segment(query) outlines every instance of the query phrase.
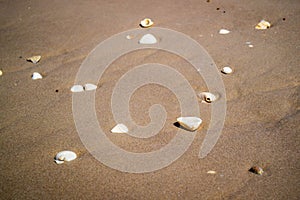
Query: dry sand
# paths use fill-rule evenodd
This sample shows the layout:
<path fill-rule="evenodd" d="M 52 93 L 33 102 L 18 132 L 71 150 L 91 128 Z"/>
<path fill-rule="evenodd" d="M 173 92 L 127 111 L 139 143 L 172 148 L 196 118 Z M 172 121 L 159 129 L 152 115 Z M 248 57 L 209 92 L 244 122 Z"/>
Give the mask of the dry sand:
<path fill-rule="evenodd" d="M 0 181 L 1 199 L 299 199 L 300 195 L 299 182 L 300 178 L 299 149 L 299 109 L 300 2 L 296 0 L 281 1 L 277 0 L 251 1 L 241 0 L 165 1 L 98 1 L 94 0 L 82 1 L 33 0 L 29 1 L 3 0 L 0 3 L 0 66 L 4 73 L 0 78 L 1 105 L 0 124 L 1 164 Z M 70 89 L 74 82 L 77 71 L 87 54 L 100 42 L 119 32 L 138 27 L 138 22 L 145 17 L 151 17 L 157 27 L 164 27 L 185 33 L 197 41 L 209 52 L 220 70 L 224 65 L 231 65 L 236 72 L 228 76 L 222 75 L 227 95 L 227 115 L 224 129 L 217 144 L 209 155 L 203 159 L 197 159 L 199 148 L 204 136 L 207 123 L 197 134 L 196 139 L 186 153 L 174 163 L 164 169 L 150 173 L 140 174 L 123 173 L 107 167 L 98 161 L 86 150 L 77 133 L 72 114 L 72 96 Z M 96 107 L 100 123 L 111 139 L 122 148 L 137 152 L 150 151 L 164 146 L 173 136 L 176 127 L 170 125 L 180 112 L 177 100 L 171 92 L 159 86 L 149 85 L 140 89 L 132 98 L 131 107 L 133 117 L 140 125 L 149 123 L 148 109 L 153 103 L 162 102 L 168 112 L 167 124 L 157 137 L 146 140 L 138 140 L 123 136 L 119 137 L 108 133 L 115 123 L 109 106 L 112 89 L 118 78 L 132 66 L 153 61 L 170 65 L 185 75 L 197 92 L 207 87 L 186 62 L 180 58 L 164 52 L 147 50 L 130 54 L 117 60 L 106 72 L 99 83 L 101 87 L 97 91 L 97 103 Z M 72 162 L 57 166 L 53 161 L 54 154 L 65 149 L 72 150 L 79 154 L 79 158 Z M 262 18 L 271 22 L 273 26 L 266 31 L 258 31 L 253 28 Z M 248 169 L 255 164 L 264 168 L 265 173 L 261 176 L 250 173 Z M 26 62 L 26 58 L 33 55 L 42 55 L 41 61 L 36 65 Z M 45 75 L 44 79 L 33 81 L 30 77 L 35 70 Z M 201 106 L 204 120 L 209 121 L 209 108 Z M 218 31 L 222 28 L 230 29 L 231 33 L 227 35 L 219 35 Z M 251 41 L 254 48 L 249 48 L 244 42 Z M 215 170 L 217 175 L 206 174 L 210 170 Z"/>

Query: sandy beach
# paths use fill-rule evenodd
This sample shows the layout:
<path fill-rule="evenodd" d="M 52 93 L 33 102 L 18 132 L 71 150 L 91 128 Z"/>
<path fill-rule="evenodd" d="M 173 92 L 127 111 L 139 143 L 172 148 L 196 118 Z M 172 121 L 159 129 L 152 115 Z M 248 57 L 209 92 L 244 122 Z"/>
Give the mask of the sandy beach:
<path fill-rule="evenodd" d="M 88 0 L 84 1 L 30 0 L 23 1 L 9 0 L 0 0 L 0 68 L 4 74 L 0 78 L 1 107 L 0 116 L 0 154 L 1 158 L 0 183 L 0 199 L 300 199 L 300 163 L 300 125 L 300 99 L 300 1 L 294 0 L 281 1 L 277 0 L 249 1 L 245 0 L 159 1 L 120 1 Z M 152 18 L 155 27 L 161 27 L 184 33 L 203 46 L 215 63 L 219 71 L 225 66 L 230 66 L 235 71 L 231 74 L 220 74 L 226 90 L 226 117 L 221 136 L 211 152 L 203 159 L 198 158 L 199 148 L 204 138 L 210 122 L 210 104 L 199 103 L 203 127 L 197 131 L 195 139 L 186 152 L 177 160 L 167 167 L 153 172 L 136 174 L 122 172 L 108 167 L 95 158 L 87 149 L 79 136 L 74 122 L 72 108 L 72 93 L 69 89 L 74 85 L 77 73 L 83 61 L 98 44 L 114 35 L 132 29 L 139 28 L 139 22 L 146 17 Z M 132 117 L 137 124 L 146 125 L 150 122 L 149 109 L 154 103 L 163 105 L 168 114 L 165 125 L 159 133 L 153 137 L 145 139 L 134 138 L 127 135 L 113 134 L 109 131 L 116 124 L 111 109 L 111 97 L 115 85 L 122 75 L 135 66 L 145 63 L 159 63 L 171 66 L 185 76 L 197 94 L 208 89 L 204 81 L 187 61 L 176 55 L 158 50 L 145 49 L 127 54 L 114 61 L 105 72 L 97 84 L 95 109 L 99 123 L 112 142 L 121 148 L 131 152 L 150 152 L 161 148 L 168 144 L 179 128 L 172 124 L 180 114 L 179 101 L 171 91 L 159 85 L 150 84 L 137 90 L 132 97 L 129 105 Z M 79 156 L 76 160 L 59 165 L 54 162 L 55 155 L 62 150 L 72 150 Z M 257 30 L 253 27 L 263 19 L 269 21 L 272 26 L 266 30 Z M 261 176 L 247 171 L 253 166 L 259 166 L 265 171 Z M 27 57 L 41 54 L 41 60 L 36 64 L 26 61 Z M 44 78 L 39 80 L 31 80 L 32 72 L 39 72 Z M 221 28 L 230 30 L 230 34 L 224 35 L 218 34 Z M 212 169 L 216 174 L 207 174 Z M 253 47 L 249 47 L 249 41 Z"/>

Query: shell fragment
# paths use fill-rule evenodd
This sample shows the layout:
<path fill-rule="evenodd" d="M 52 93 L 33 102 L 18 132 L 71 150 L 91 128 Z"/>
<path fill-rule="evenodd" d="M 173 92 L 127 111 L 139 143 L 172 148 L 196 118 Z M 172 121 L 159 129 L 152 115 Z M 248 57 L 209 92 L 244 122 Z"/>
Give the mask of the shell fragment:
<path fill-rule="evenodd" d="M 262 20 L 255 26 L 255 29 L 262 30 L 263 30 L 267 29 L 271 27 L 271 25 L 268 21 Z"/>
<path fill-rule="evenodd" d="M 110 131 L 113 133 L 128 133 L 128 128 L 123 124 L 118 124 Z"/>
<path fill-rule="evenodd" d="M 63 161 L 68 161 L 68 162 L 73 160 L 77 158 L 77 157 L 76 153 L 75 153 L 71 151 L 62 151 L 58 153 L 55 157 L 55 161 L 57 164 L 61 164 L 65 162 Z"/>
<path fill-rule="evenodd" d="M 220 29 L 219 32 L 219 34 L 224 34 L 222 35 L 230 33 L 230 31 L 225 29 Z"/>
<path fill-rule="evenodd" d="M 71 89 L 71 91 L 75 93 L 76 92 L 83 92 L 84 90 L 83 86 L 81 85 L 74 85 Z"/>
<path fill-rule="evenodd" d="M 202 120 L 200 118 L 196 117 L 179 117 L 178 119 L 177 117 L 177 122 L 184 128 L 190 131 L 194 131 L 198 129 L 200 126 L 202 122 Z"/>
<path fill-rule="evenodd" d="M 209 103 L 211 103 L 217 100 L 218 98 L 217 96 L 211 93 L 207 92 L 202 92 L 198 94 L 199 98 L 203 101 Z"/>
<path fill-rule="evenodd" d="M 39 55 L 35 56 L 33 56 L 26 59 L 26 60 L 35 64 L 39 62 L 41 58 L 41 56 Z"/>
<path fill-rule="evenodd" d="M 88 83 L 83 86 L 85 88 L 83 89 L 87 91 L 96 90 L 97 89 L 97 85 L 92 84 Z"/>
<path fill-rule="evenodd" d="M 139 41 L 140 44 L 153 44 L 157 43 L 157 40 L 154 35 L 150 34 L 147 34 L 143 36 Z"/>
<path fill-rule="evenodd" d="M 3 71 L 1 69 L 0 71 L 0 76 L 4 75 L 3 74 Z"/>
<path fill-rule="evenodd" d="M 229 67 L 227 66 L 222 68 L 222 72 L 225 74 L 229 74 L 233 72 L 233 70 Z"/>
<path fill-rule="evenodd" d="M 42 79 L 43 78 L 41 74 L 37 72 L 34 72 L 31 77 L 32 77 L 32 80 Z"/>
<path fill-rule="evenodd" d="M 206 173 L 208 174 L 216 174 L 216 171 L 211 170 Z"/>
<path fill-rule="evenodd" d="M 140 22 L 140 26 L 144 28 L 146 28 L 151 27 L 154 23 L 150 18 L 146 18 L 144 19 Z"/>
<path fill-rule="evenodd" d="M 262 175 L 264 171 L 263 170 L 262 168 L 257 166 L 254 166 L 250 168 L 249 171 L 256 174 L 261 175 Z"/>

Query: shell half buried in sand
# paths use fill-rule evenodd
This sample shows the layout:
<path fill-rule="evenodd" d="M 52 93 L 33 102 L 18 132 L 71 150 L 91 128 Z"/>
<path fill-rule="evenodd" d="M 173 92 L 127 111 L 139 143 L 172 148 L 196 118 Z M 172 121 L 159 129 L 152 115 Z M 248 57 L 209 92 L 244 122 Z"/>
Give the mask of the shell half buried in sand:
<path fill-rule="evenodd" d="M 198 94 L 198 97 L 203 101 L 201 102 L 211 103 L 215 101 L 219 98 L 219 96 L 208 92 L 202 92 Z"/>
<path fill-rule="evenodd" d="M 139 44 L 153 44 L 157 43 L 157 40 L 154 35 L 150 34 L 148 34 L 144 35 L 139 41 Z"/>
<path fill-rule="evenodd" d="M 150 18 L 146 18 L 144 19 L 140 22 L 140 26 L 144 28 L 146 28 L 151 27 L 154 23 Z"/>
<path fill-rule="evenodd" d="M 197 130 L 200 126 L 202 122 L 202 120 L 200 118 L 196 117 L 180 117 L 176 119 L 178 120 L 177 121 L 180 125 L 181 126 L 186 129 L 190 131 L 193 131 Z"/>
<path fill-rule="evenodd" d="M 271 25 L 268 21 L 262 20 L 255 26 L 255 29 L 262 30 L 263 30 L 267 29 L 271 27 Z"/>
<path fill-rule="evenodd" d="M 122 124 L 118 124 L 110 131 L 113 133 L 128 133 L 128 128 L 125 126 L 127 125 L 125 125 L 121 123 Z"/>
<path fill-rule="evenodd" d="M 88 83 L 83 86 L 83 87 L 85 91 L 89 91 L 96 90 L 97 89 L 97 85 L 91 84 L 92 83 Z"/>
<path fill-rule="evenodd" d="M 35 64 L 39 62 L 41 58 L 41 56 L 39 55 L 35 56 L 33 56 L 26 59 L 26 60 Z"/>
<path fill-rule="evenodd" d="M 84 91 L 84 87 L 81 85 L 76 85 L 72 86 L 71 90 L 70 88 L 71 92 L 75 93 L 78 92 L 83 92 Z"/>
<path fill-rule="evenodd" d="M 34 72 L 31 77 L 33 81 L 34 80 L 41 79 L 43 78 L 41 74 L 37 72 Z"/>
<path fill-rule="evenodd" d="M 65 161 L 69 161 L 68 162 L 76 159 L 77 157 L 76 153 L 75 153 L 71 151 L 62 151 L 58 153 L 55 157 L 55 161 L 57 164 L 61 164 L 65 162 Z"/>

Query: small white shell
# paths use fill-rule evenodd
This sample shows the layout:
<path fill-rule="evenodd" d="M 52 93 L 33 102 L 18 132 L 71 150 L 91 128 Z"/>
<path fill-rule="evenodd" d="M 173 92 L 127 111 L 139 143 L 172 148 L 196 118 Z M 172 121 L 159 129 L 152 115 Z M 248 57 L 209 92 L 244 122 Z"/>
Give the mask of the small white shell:
<path fill-rule="evenodd" d="M 39 62 L 41 58 L 41 56 L 39 55 L 35 56 L 33 56 L 26 59 L 26 60 L 35 64 Z"/>
<path fill-rule="evenodd" d="M 71 91 L 74 92 L 80 92 L 84 91 L 84 89 L 82 85 L 74 85 L 73 87 L 72 85 Z"/>
<path fill-rule="evenodd" d="M 128 133 L 128 128 L 123 124 L 118 124 L 110 131 L 113 133 Z"/>
<path fill-rule="evenodd" d="M 146 28 L 147 28 L 153 25 L 154 23 L 150 18 L 147 18 L 143 19 L 140 23 L 141 27 Z"/>
<path fill-rule="evenodd" d="M 267 29 L 271 27 L 271 25 L 268 21 L 262 20 L 255 26 L 255 29 L 262 30 L 263 30 Z"/>
<path fill-rule="evenodd" d="M 84 90 L 88 91 L 95 90 L 97 89 L 97 85 L 92 84 L 88 83 L 84 85 Z"/>
<path fill-rule="evenodd" d="M 220 29 L 219 32 L 219 34 L 226 34 L 230 33 L 230 31 L 225 29 Z"/>
<path fill-rule="evenodd" d="M 41 74 L 37 72 L 34 72 L 31 77 L 32 77 L 32 80 L 42 79 L 43 78 Z"/>
<path fill-rule="evenodd" d="M 71 151 L 62 151 L 58 153 L 55 157 L 55 161 L 57 164 L 61 164 L 65 162 L 63 161 L 71 161 L 77 158 L 77 157 L 76 153 L 75 153 Z"/>
<path fill-rule="evenodd" d="M 128 35 L 125 37 L 129 40 L 133 39 L 135 37 L 132 35 Z"/>
<path fill-rule="evenodd" d="M 216 174 L 216 171 L 210 170 L 206 173 L 209 174 Z"/>
<path fill-rule="evenodd" d="M 153 44 L 157 43 L 157 40 L 154 35 L 150 34 L 147 34 L 143 36 L 139 41 L 140 44 Z"/>
<path fill-rule="evenodd" d="M 196 117 L 181 117 L 177 118 L 177 121 L 181 126 L 190 131 L 194 131 L 199 128 L 200 124 L 201 126 L 202 120 L 200 118 Z"/>
<path fill-rule="evenodd" d="M 3 74 L 3 71 L 1 69 L 0 71 L 0 76 L 4 75 Z"/>
<path fill-rule="evenodd" d="M 229 74 L 233 72 L 233 70 L 229 67 L 227 66 L 222 68 L 222 72 L 225 74 Z"/>
<path fill-rule="evenodd" d="M 208 92 L 202 92 L 198 94 L 199 98 L 203 101 L 209 103 L 216 101 L 218 98 L 218 96 Z"/>

